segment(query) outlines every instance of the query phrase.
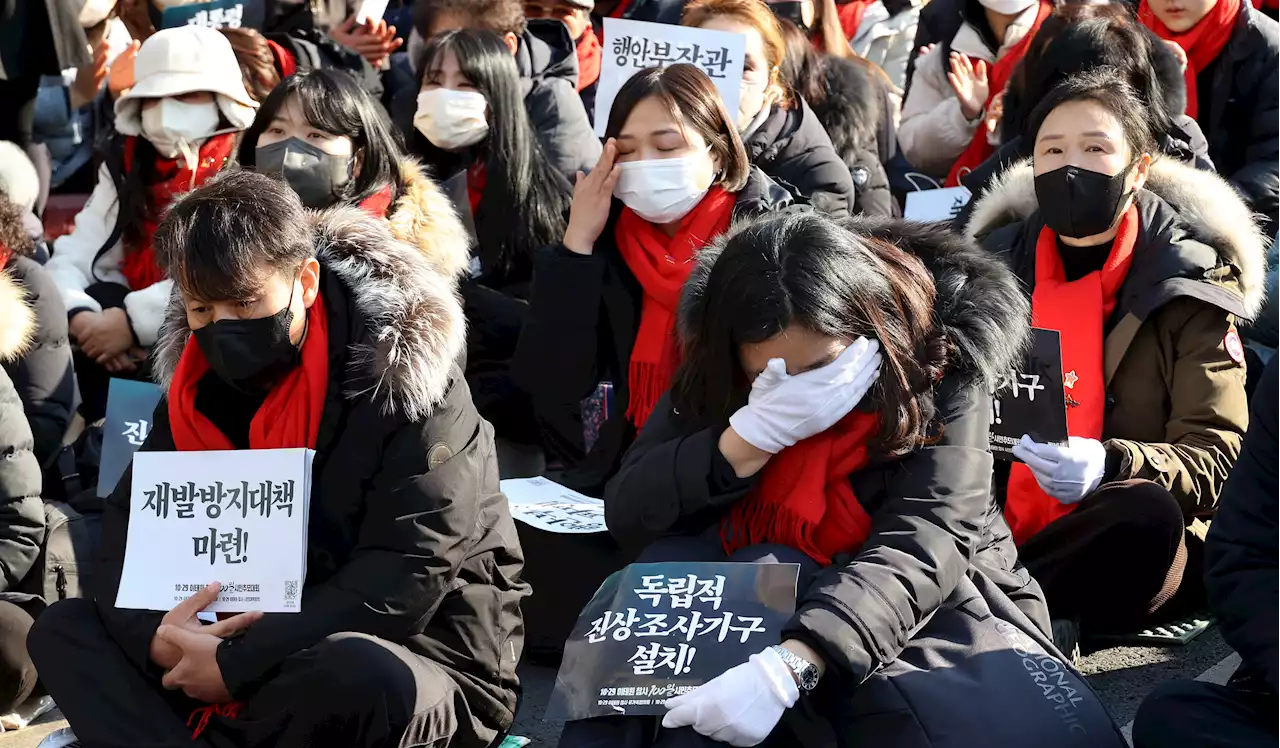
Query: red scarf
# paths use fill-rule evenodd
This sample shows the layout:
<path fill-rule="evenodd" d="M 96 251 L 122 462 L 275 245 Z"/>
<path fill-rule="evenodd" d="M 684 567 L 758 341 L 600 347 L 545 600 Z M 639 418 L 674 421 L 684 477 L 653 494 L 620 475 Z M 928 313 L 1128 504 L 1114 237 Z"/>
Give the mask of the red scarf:
<path fill-rule="evenodd" d="M 12 250 L 2 241 L 0 241 L 0 270 L 3 270 L 7 265 L 13 254 Z"/>
<path fill-rule="evenodd" d="M 277 71 L 282 79 L 291 76 L 297 72 L 297 65 L 296 58 L 293 53 L 277 43 L 268 39 L 267 43 L 272 53 Z"/>
<path fill-rule="evenodd" d="M 615 236 L 619 252 L 643 290 L 641 318 L 630 360 L 628 383 L 630 391 L 627 416 L 637 428 L 642 427 L 662 394 L 666 391 L 679 364 L 679 353 L 675 322 L 681 291 L 692 270 L 696 253 L 730 226 L 736 196 L 715 185 L 694 209 L 682 220 L 674 236 L 669 237 L 658 227 L 625 208 L 617 221 Z"/>
<path fill-rule="evenodd" d="M 868 463 L 867 441 L 879 430 L 879 415 L 854 411 L 828 430 L 785 449 L 768 461 L 751 493 L 731 507 L 720 524 L 722 545 L 727 555 L 746 547 L 763 543 L 775 543 L 799 550 L 824 566 L 830 565 L 836 555 L 855 551 L 864 543 L 870 532 L 871 520 L 854 493 L 849 477 Z"/>
<path fill-rule="evenodd" d="M 1140 226 L 1137 208 L 1131 205 L 1122 217 L 1111 251 L 1102 268 L 1072 282 L 1066 282 L 1056 234 L 1046 226 L 1041 230 L 1036 247 L 1035 283 L 1032 295 L 1033 326 L 1041 328 L 1059 330 L 1061 338 L 1064 380 L 1072 383 L 1068 389 L 1067 425 L 1070 436 L 1102 439 L 1106 398 L 1103 363 L 1104 326 L 1116 306 L 1116 296 L 1129 271 Z M 1025 542 L 1053 521 L 1072 512 L 1077 505 L 1064 504 L 1044 493 L 1027 465 L 1012 465 L 1004 513 L 1017 543 Z"/>
<path fill-rule="evenodd" d="M 120 269 L 132 291 L 141 290 L 167 278 L 156 262 L 152 242 L 159 220 L 175 199 L 191 189 L 198 187 L 221 170 L 230 156 L 235 144 L 235 133 L 227 133 L 209 138 L 199 149 L 193 185 L 190 166 L 177 159 L 156 158 L 153 182 L 148 187 L 148 216 L 142 217 L 137 245 L 126 248 Z M 127 174 L 132 168 L 138 137 L 127 138 L 124 154 L 124 169 Z"/>
<path fill-rule="evenodd" d="M 302 345 L 300 363 L 273 386 L 250 423 L 249 434 L 250 449 L 315 448 L 326 395 L 329 387 L 329 354 L 326 311 L 322 298 L 318 295 L 308 311 L 306 336 Z M 191 335 L 187 341 L 174 374 L 169 393 L 169 417 L 175 447 L 177 451 L 232 450 L 235 446 L 207 417 L 198 411 L 195 402 L 199 383 L 210 368 L 199 346 Z"/>
<path fill-rule="evenodd" d="M 381 189 L 360 202 L 359 207 L 371 215 L 377 218 L 386 218 L 392 202 L 393 194 L 392 186 L 388 185 Z"/>
<path fill-rule="evenodd" d="M 1186 85 L 1187 103 L 1186 114 L 1194 119 L 1198 117 L 1197 76 L 1219 56 L 1232 36 L 1238 16 L 1243 10 L 1241 0 L 1219 0 L 1204 18 L 1189 30 L 1181 34 L 1173 32 L 1154 14 L 1146 0 L 1141 0 L 1137 14 L 1141 22 L 1163 40 L 1175 42 L 1186 52 L 1188 64 L 1184 74 Z"/>
<path fill-rule="evenodd" d="M 477 161 L 466 171 L 466 186 L 470 210 L 473 220 L 477 217 L 480 204 L 487 182 L 487 170 L 484 161 Z"/>
<path fill-rule="evenodd" d="M 594 84 L 598 79 L 600 74 L 602 58 L 602 47 L 599 39 L 592 30 L 588 29 L 577 42 L 576 53 L 579 69 L 577 89 L 580 92 Z"/>
<path fill-rule="evenodd" d="M 989 94 L 984 108 L 989 107 L 993 99 L 1005 90 L 1010 77 L 1032 42 L 1045 18 L 1052 12 L 1053 4 L 1045 0 L 1041 0 L 1036 17 L 1031 27 L 1023 37 L 990 67 L 988 78 L 989 84 Z M 980 165 L 994 153 L 994 147 L 989 143 L 985 122 L 985 115 L 979 122 L 971 143 L 954 163 L 945 182 L 946 187 L 959 186 L 961 177 Z"/>
<path fill-rule="evenodd" d="M 837 7 L 837 12 L 845 38 L 851 41 L 857 34 L 862 19 L 867 8 L 874 0 L 852 0 Z"/>

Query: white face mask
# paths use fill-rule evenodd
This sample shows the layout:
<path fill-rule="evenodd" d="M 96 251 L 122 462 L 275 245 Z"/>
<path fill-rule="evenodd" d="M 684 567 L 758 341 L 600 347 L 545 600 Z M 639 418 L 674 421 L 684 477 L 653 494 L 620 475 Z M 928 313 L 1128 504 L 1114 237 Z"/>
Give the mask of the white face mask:
<path fill-rule="evenodd" d="M 142 127 L 143 135 L 163 157 L 172 159 L 195 148 L 216 131 L 220 121 L 220 111 L 216 102 L 188 103 L 165 97 L 158 104 L 142 110 Z"/>
<path fill-rule="evenodd" d="M 1010 16 L 1019 14 L 1036 4 L 1036 0 L 979 0 L 980 4 L 984 7 L 1002 15 Z"/>
<path fill-rule="evenodd" d="M 445 150 L 456 150 L 476 144 L 487 136 L 489 128 L 486 118 L 487 102 L 484 96 L 477 92 L 439 88 L 420 92 L 413 124 L 432 144 Z"/>
<path fill-rule="evenodd" d="M 696 207 L 709 190 L 710 185 L 699 187 L 699 172 L 704 169 L 707 151 L 669 159 L 655 159 L 621 163 L 619 177 L 613 194 L 640 217 L 652 223 L 663 224 L 681 219 Z"/>

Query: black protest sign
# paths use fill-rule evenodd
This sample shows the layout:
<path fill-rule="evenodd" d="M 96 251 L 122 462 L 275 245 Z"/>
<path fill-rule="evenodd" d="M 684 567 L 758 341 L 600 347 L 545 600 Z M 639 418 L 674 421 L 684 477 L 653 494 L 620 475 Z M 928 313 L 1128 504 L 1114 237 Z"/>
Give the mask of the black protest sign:
<path fill-rule="evenodd" d="M 780 642 L 781 627 L 794 614 L 798 565 L 734 563 L 635 563 L 608 577 L 581 613 L 568 640 L 546 719 L 575 720 L 606 715 L 655 715 L 665 713 L 664 700 L 689 691 L 749 659 L 751 655 Z"/>
<path fill-rule="evenodd" d="M 1032 347 L 1020 370 L 1011 373 L 1009 382 L 993 394 L 989 446 L 996 458 L 1014 460 L 1011 449 L 1025 434 L 1038 443 L 1066 444 L 1068 437 L 1060 336 L 1059 331 L 1033 328 Z"/>

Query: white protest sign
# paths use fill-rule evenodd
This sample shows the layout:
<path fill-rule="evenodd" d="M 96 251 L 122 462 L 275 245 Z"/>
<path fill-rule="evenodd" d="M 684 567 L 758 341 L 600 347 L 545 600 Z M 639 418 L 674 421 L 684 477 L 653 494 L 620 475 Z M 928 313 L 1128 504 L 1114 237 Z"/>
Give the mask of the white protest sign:
<path fill-rule="evenodd" d="M 597 89 L 595 120 L 596 133 L 603 138 L 614 99 L 625 82 L 642 69 L 684 63 L 693 64 L 706 72 L 720 93 L 731 118 L 735 118 L 745 61 L 745 36 L 741 34 L 615 18 L 605 18 L 601 69 Z"/>
<path fill-rule="evenodd" d="M 255 610 L 271 613 L 300 612 L 301 592 L 306 573 L 308 515 L 313 449 L 277 449 L 192 452 L 140 452 L 134 455 L 127 546 L 116 604 L 118 608 L 166 611 L 214 581 L 222 582 L 220 597 L 208 610 L 214 612 L 241 612 Z"/>
<path fill-rule="evenodd" d="M 607 532 L 604 517 L 604 505 L 601 500 L 586 496 L 544 478 L 536 477 L 523 479 L 508 479 L 500 482 L 500 487 L 508 499 L 510 511 L 514 518 L 536 528 L 556 533 L 575 534 Z"/>
<path fill-rule="evenodd" d="M 362 25 L 371 22 L 376 22 L 383 19 L 389 0 L 363 0 L 356 15 L 356 23 Z"/>
<path fill-rule="evenodd" d="M 925 222 L 952 221 L 971 199 L 971 193 L 965 186 L 919 191 L 907 193 L 906 205 L 903 216 L 910 220 Z"/>

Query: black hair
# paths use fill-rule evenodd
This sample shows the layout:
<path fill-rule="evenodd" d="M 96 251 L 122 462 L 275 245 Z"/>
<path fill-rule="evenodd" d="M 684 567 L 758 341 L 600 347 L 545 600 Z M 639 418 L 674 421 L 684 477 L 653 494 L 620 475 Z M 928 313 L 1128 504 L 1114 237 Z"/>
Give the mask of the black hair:
<path fill-rule="evenodd" d="M 488 137 L 461 155 L 438 148 L 419 133 L 415 134 L 415 151 L 442 177 L 456 171 L 467 154 L 483 162 L 487 176 L 474 220 L 481 263 L 487 273 L 503 276 L 513 272 L 530 273 L 533 249 L 562 240 L 573 190 L 565 177 L 550 165 L 541 149 L 526 110 L 514 59 L 500 37 L 493 32 L 478 30 L 448 31 L 430 40 L 424 48 L 418 83 L 420 91 L 445 54 L 452 52 L 462 74 L 488 102 Z"/>
<path fill-rule="evenodd" d="M 1055 109 L 1064 104 L 1077 101 L 1094 101 L 1110 112 L 1120 123 L 1127 141 L 1135 157 L 1143 153 L 1157 155 L 1157 147 L 1145 103 L 1140 101 L 1133 89 L 1118 71 L 1108 67 L 1103 67 L 1067 79 L 1059 84 L 1044 97 L 1032 112 L 1028 127 L 1028 137 L 1033 145 L 1045 120 Z"/>
<path fill-rule="evenodd" d="M 418 0 L 414 3 L 413 24 L 421 39 L 428 40 L 436 20 L 443 14 L 462 19 L 466 27 L 488 30 L 502 36 L 510 32 L 518 36 L 525 32 L 527 25 L 521 0 Z"/>
<path fill-rule="evenodd" d="M 246 170 L 226 170 L 176 201 L 155 232 L 154 245 L 157 263 L 185 295 L 212 302 L 248 299 L 260 290 L 265 272 L 292 273 L 315 254 L 311 223 L 299 197 L 282 179 Z"/>
<path fill-rule="evenodd" d="M 685 288 L 680 320 L 683 360 L 672 385 L 672 403 L 677 410 L 720 423 L 745 402 L 750 387 L 740 362 L 740 347 L 772 338 L 794 323 L 826 336 L 852 340 L 861 337 L 878 339 L 884 359 L 880 375 L 861 408 L 881 415 L 881 431 L 873 446 L 882 454 L 899 454 L 919 446 L 935 416 L 931 391 L 945 369 L 952 352 L 934 314 L 936 289 L 933 277 L 919 259 L 886 241 L 853 233 L 832 220 L 811 211 L 794 209 L 736 226 L 721 242 L 705 251 Z"/>
<path fill-rule="evenodd" d="M 405 186 L 399 167 L 405 157 L 398 135 L 389 122 L 380 104 L 361 88 L 351 74 L 340 70 L 316 69 L 288 77 L 279 84 L 263 102 L 252 125 L 246 130 L 239 148 L 239 160 L 242 166 L 252 169 L 256 160 L 256 150 L 259 138 L 279 113 L 290 97 L 296 95 L 300 111 L 310 125 L 331 134 L 350 138 L 359 164 L 359 172 L 345 187 L 341 202 L 352 204 L 358 203 L 388 186 L 393 187 L 393 200 L 403 194 Z"/>
<path fill-rule="evenodd" d="M 1003 104 L 1000 135 L 1004 142 L 1027 136 L 1032 110 L 1050 90 L 1068 78 L 1102 67 L 1111 67 L 1128 83 L 1144 106 L 1153 132 L 1164 133 L 1172 129 L 1172 116 L 1181 113 L 1185 98 L 1176 112 L 1167 106 L 1173 92 L 1165 90 L 1153 65 L 1170 53 L 1153 33 L 1137 22 L 1124 4 L 1099 3 L 1085 4 L 1069 3 L 1059 7 L 1046 19 L 1011 76 Z"/>

